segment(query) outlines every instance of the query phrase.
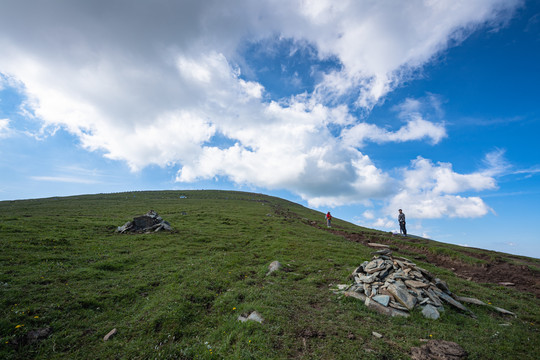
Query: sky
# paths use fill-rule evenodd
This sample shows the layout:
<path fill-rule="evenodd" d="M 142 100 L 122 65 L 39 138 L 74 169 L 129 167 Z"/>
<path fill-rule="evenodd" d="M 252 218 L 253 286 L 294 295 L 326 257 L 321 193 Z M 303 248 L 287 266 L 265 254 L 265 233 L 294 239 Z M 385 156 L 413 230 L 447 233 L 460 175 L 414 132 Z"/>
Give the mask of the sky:
<path fill-rule="evenodd" d="M 404 209 L 409 233 L 443 242 L 540 258 L 539 223 L 535 205 L 540 203 L 540 88 L 540 0 L 360 0 L 356 1 L 306 0 L 160 0 L 156 1 L 110 0 L 1 0 L 0 5 L 0 201 L 112 192 L 171 189 L 218 189 L 257 192 L 281 197 L 366 227 L 399 233 L 398 208 Z"/>

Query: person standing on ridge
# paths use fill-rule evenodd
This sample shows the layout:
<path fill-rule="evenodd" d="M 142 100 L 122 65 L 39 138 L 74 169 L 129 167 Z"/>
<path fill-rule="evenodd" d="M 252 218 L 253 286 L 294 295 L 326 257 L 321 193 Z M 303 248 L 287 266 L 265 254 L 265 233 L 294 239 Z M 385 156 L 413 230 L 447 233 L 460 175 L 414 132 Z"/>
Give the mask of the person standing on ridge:
<path fill-rule="evenodd" d="M 402 210 L 403 209 L 399 209 L 398 221 L 400 226 L 400 233 L 402 233 L 405 237 L 407 234 L 405 217 L 405 215 Z"/>
<path fill-rule="evenodd" d="M 327 226 L 328 227 L 330 228 L 331 226 L 331 221 L 332 217 L 330 213 L 331 212 L 327 212 L 326 216 Z"/>

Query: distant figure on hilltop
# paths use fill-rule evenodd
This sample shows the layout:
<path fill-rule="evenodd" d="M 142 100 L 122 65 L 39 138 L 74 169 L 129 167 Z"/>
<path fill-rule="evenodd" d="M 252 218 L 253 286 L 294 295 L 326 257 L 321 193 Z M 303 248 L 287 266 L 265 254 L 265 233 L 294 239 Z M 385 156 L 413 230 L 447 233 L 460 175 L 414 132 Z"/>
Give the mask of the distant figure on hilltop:
<path fill-rule="evenodd" d="M 403 209 L 399 209 L 398 221 L 400 226 L 400 233 L 406 236 L 407 234 L 406 226 L 405 215 L 402 210 Z"/>
<path fill-rule="evenodd" d="M 330 228 L 331 226 L 331 221 L 332 217 L 330 213 L 331 212 L 327 212 L 326 216 L 327 226 L 328 227 Z"/>

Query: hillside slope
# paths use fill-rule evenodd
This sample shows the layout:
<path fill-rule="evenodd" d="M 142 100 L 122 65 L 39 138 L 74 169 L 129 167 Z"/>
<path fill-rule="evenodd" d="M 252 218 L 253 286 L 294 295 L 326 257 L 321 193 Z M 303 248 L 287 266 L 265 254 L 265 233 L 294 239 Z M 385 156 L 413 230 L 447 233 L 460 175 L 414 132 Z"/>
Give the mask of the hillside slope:
<path fill-rule="evenodd" d="M 325 228 L 323 214 L 284 200 L 259 194 L 223 191 L 155 191 L 0 202 L 0 305 L 0 357 L 7 359 L 108 359 L 112 358 L 231 359 L 364 359 L 409 359 L 412 347 L 423 345 L 425 340 L 440 339 L 456 342 L 468 352 L 471 359 L 539 359 L 540 339 L 539 260 L 439 243 L 424 239 L 406 239 L 334 219 L 333 229 Z M 407 257 L 447 282 L 454 293 L 480 299 L 516 313 L 517 317 L 503 315 L 485 307 L 471 305 L 477 320 L 448 307 L 439 320 L 427 320 L 417 311 L 408 318 L 389 318 L 369 310 L 358 300 L 333 294 L 329 289 L 337 284 L 351 284 L 350 274 L 358 265 L 372 257 L 368 241 L 389 244 L 395 254 Z M 117 234 L 116 227 L 152 209 L 172 225 L 175 231 L 143 234 Z M 263 323 L 236 320 L 256 310 L 264 319 Z M 285 267 L 267 276 L 268 266 L 275 259 Z M 106 342 L 102 338 L 114 328 L 117 333 Z M 502 282 L 514 282 L 513 286 L 498 285 Z M 371 335 L 374 331 L 383 335 L 380 339 Z"/>

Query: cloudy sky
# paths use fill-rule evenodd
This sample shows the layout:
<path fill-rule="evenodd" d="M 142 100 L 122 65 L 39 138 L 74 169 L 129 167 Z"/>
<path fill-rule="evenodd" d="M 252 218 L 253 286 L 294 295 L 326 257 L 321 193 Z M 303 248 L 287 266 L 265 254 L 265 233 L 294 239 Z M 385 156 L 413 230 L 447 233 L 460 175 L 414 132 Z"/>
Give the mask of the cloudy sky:
<path fill-rule="evenodd" d="M 170 0 L 148 1 L 4 0 L 0 2 L 0 201 L 78 194 L 159 189 L 231 189 L 260 192 L 283 197 L 361 225 L 388 231 L 397 231 L 397 208 L 402 208 L 407 216 L 409 232 L 445 242 L 540 257 L 540 232 L 536 204 L 540 203 L 540 152 L 537 145 L 540 128 L 540 1 L 502 0 L 384 0 L 330 1 Z"/>

